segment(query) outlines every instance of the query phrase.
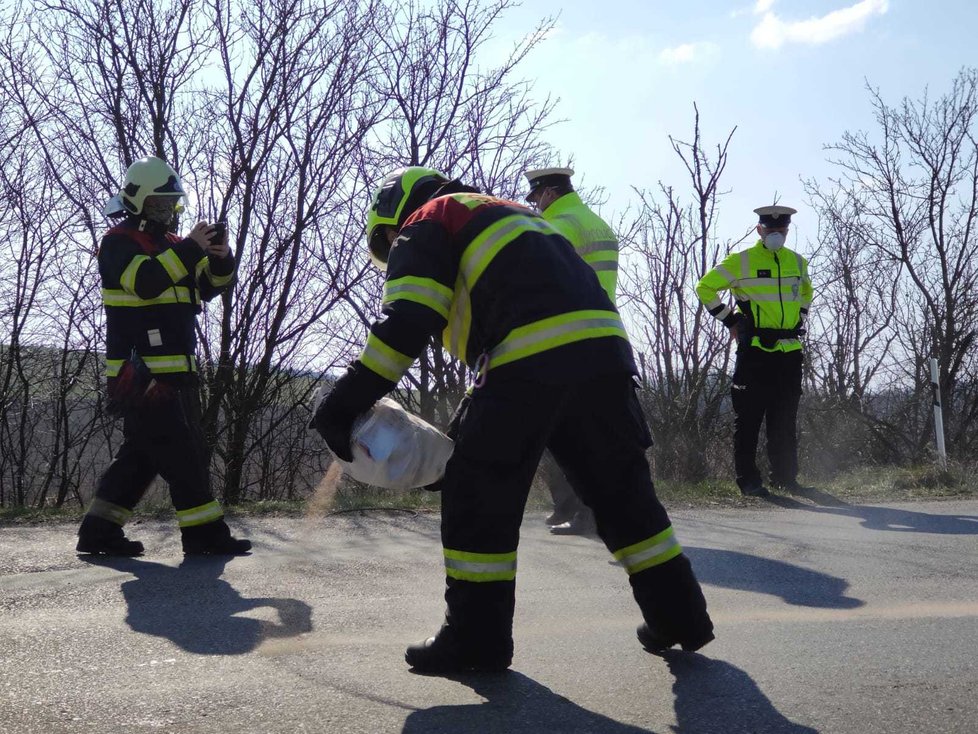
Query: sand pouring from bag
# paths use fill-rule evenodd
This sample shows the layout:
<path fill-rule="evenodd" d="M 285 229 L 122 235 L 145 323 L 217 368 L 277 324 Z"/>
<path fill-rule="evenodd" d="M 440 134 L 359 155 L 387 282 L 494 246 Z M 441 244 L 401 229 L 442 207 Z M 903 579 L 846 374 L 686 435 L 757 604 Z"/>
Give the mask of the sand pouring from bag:
<path fill-rule="evenodd" d="M 310 519 L 325 517 L 333 507 L 340 481 L 343 475 L 343 469 L 338 461 L 333 461 L 330 465 L 308 501 L 306 507 L 306 517 Z"/>

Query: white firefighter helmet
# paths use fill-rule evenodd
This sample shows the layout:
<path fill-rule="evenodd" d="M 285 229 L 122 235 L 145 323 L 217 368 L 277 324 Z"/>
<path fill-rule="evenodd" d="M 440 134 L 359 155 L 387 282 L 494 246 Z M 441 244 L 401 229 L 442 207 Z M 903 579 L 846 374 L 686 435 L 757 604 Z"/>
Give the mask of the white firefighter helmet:
<path fill-rule="evenodd" d="M 108 201 L 103 211 L 108 216 L 118 215 L 123 213 L 134 214 L 142 213 L 145 199 L 150 196 L 171 196 L 179 198 L 185 196 L 186 192 L 178 174 L 169 164 L 157 157 L 149 156 L 132 163 L 128 168 L 121 191 Z"/>

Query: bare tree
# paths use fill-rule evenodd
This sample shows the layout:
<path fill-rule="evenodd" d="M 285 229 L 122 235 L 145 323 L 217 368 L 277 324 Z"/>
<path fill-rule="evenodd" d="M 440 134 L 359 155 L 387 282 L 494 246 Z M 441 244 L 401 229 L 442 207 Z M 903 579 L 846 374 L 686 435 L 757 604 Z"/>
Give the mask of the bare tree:
<path fill-rule="evenodd" d="M 440 3 L 429 6 L 379 0 L 276 0 L 258 5 L 214 0 L 49 0 L 42 4 L 5 6 L 2 12 L 0 141 L 5 183 L 24 196 L 3 201 L 5 240 L 13 255 L 0 269 L 1 324 L 11 326 L 0 351 L 0 440 L 6 441 L 0 471 L 16 503 L 24 503 L 32 486 L 38 503 L 59 502 L 88 493 L 92 469 L 117 437 L 103 414 L 94 379 L 102 322 L 94 255 L 102 231 L 101 206 L 119 188 L 126 166 L 149 153 L 174 164 L 190 191 L 189 216 L 228 221 L 238 262 L 238 284 L 199 319 L 201 386 L 214 469 L 225 501 L 300 493 L 326 458 L 320 440 L 307 440 L 305 403 L 320 371 L 350 359 L 376 306 L 380 280 L 369 267 L 362 246 L 362 229 L 371 187 L 393 162 L 438 165 L 488 188 L 515 187 L 520 168 L 546 148 L 538 139 L 553 103 L 532 101 L 528 82 L 514 79 L 514 70 L 541 37 L 539 31 L 514 48 L 511 58 L 483 72 L 473 61 L 498 18 L 513 3 Z M 426 406 L 439 402 L 430 384 L 461 391 L 465 371 L 434 353 L 418 373 Z M 423 86 L 409 91 L 392 65 L 411 64 Z M 59 352 L 27 354 L 22 345 L 27 334 Z M 29 400 L 46 400 L 44 418 L 26 420 Z M 61 251 L 53 263 L 41 245 L 54 239 Z M 37 309 L 41 283 L 54 307 Z M 41 197 L 58 203 L 29 210 Z M 392 144 L 416 136 L 418 146 Z M 420 74 L 433 62 L 438 74 Z"/>
<path fill-rule="evenodd" d="M 817 301 L 808 322 L 806 379 L 809 387 L 800 413 L 808 438 L 802 448 L 807 469 L 813 472 L 832 473 L 855 463 L 896 461 L 908 451 L 904 421 L 892 404 L 893 396 L 880 393 L 880 385 L 903 378 L 899 358 L 897 314 L 900 299 L 899 264 L 882 257 L 878 249 L 866 246 L 867 237 L 878 240 L 879 234 L 868 234 L 868 229 L 876 225 L 860 216 L 864 203 L 833 187 L 827 194 L 811 180 L 805 185 L 819 218 L 817 272 Z"/>
<path fill-rule="evenodd" d="M 978 412 L 974 401 L 976 318 L 978 314 L 978 266 L 975 226 L 978 215 L 978 140 L 975 133 L 978 110 L 978 70 L 964 68 L 954 80 L 950 92 L 935 100 L 926 93 L 918 101 L 906 98 L 894 107 L 886 103 L 875 89 L 869 88 L 878 128 L 872 132 L 845 133 L 841 141 L 829 148 L 840 171 L 835 201 L 858 203 L 853 216 L 867 224 L 858 232 L 866 247 L 872 248 L 879 263 L 898 265 L 899 271 L 887 266 L 874 276 L 879 280 L 900 278 L 901 298 L 892 312 L 897 328 L 891 348 L 899 353 L 895 365 L 905 371 L 901 387 L 912 395 L 924 395 L 929 378 L 926 358 L 936 356 L 941 366 L 940 380 L 951 447 L 970 445 Z M 907 438 L 918 456 L 930 440 L 926 420 L 919 419 L 902 426 L 915 431 Z M 826 199 L 833 216 L 846 216 Z"/>
<path fill-rule="evenodd" d="M 623 311 L 627 314 L 631 338 L 640 358 L 646 406 L 656 441 L 657 472 L 675 478 L 702 479 L 718 461 L 712 450 L 725 432 L 720 419 L 728 382 L 726 375 L 729 357 L 728 339 L 722 328 L 700 306 L 693 287 L 730 247 L 716 240 L 717 208 L 722 193 L 719 187 L 734 129 L 712 154 L 703 149 L 698 108 L 694 107 L 693 140 L 688 143 L 670 137 L 674 152 L 682 159 L 690 178 L 689 204 L 674 187 L 660 183 L 658 195 L 639 189 L 641 208 L 622 242 L 628 247 L 620 285 Z"/>
<path fill-rule="evenodd" d="M 547 17 L 514 45 L 509 54 L 496 65 L 480 66 L 479 59 L 506 12 L 517 4 L 514 0 L 474 0 L 429 4 L 408 0 L 395 0 L 387 4 L 381 24 L 390 31 L 382 36 L 374 61 L 379 74 L 373 80 L 375 92 L 387 102 L 385 124 L 379 125 L 370 138 L 364 176 L 373 182 L 399 166 L 430 166 L 495 195 L 512 196 L 519 190 L 522 172 L 546 159 L 551 150 L 542 137 L 550 125 L 555 101 L 548 97 L 539 102 L 532 95 L 532 83 L 517 76 L 519 68 L 555 24 Z M 402 400 L 429 419 L 444 423 L 466 386 L 466 368 L 447 356 L 437 343 L 423 354 L 408 377 L 410 387 L 401 393 Z M 380 285 L 375 282 L 375 290 L 367 294 L 370 301 L 360 307 L 368 320 L 376 313 Z"/>

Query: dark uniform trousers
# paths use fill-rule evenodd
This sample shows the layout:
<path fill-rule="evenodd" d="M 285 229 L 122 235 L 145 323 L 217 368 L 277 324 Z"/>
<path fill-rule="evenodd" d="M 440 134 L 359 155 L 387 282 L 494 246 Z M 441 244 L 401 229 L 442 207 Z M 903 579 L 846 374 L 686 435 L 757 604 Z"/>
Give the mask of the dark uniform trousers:
<path fill-rule="evenodd" d="M 802 351 L 782 352 L 766 352 L 754 347 L 743 347 L 738 350 L 731 392 L 735 418 L 734 453 L 736 480 L 741 489 L 754 487 L 762 483 L 761 476 L 756 464 L 757 443 L 762 422 L 766 423 L 767 451 L 771 472 L 770 481 L 775 484 L 790 484 L 796 481 L 798 470 L 796 420 L 802 388 Z"/>
<path fill-rule="evenodd" d="M 168 483 L 173 505 L 177 511 L 192 509 L 213 502 L 209 474 L 209 458 L 201 422 L 201 405 L 196 384 L 172 385 L 159 385 L 143 406 L 127 409 L 124 414 L 123 444 L 100 480 L 96 493 L 97 498 L 131 510 L 136 506 L 155 477 L 159 475 Z"/>
<path fill-rule="evenodd" d="M 489 374 L 485 385 L 474 390 L 459 407 L 450 430 L 457 443 L 442 483 L 442 539 L 445 549 L 477 554 L 505 554 L 517 550 L 521 522 L 531 482 L 545 447 L 549 447 L 555 459 L 585 503 L 594 511 L 598 534 L 612 553 L 626 548 L 670 529 L 670 519 L 656 496 L 645 452 L 652 441 L 636 395 L 630 374 L 607 375 L 571 385 L 552 385 Z M 686 557 L 680 553 L 669 560 L 629 575 L 634 596 L 647 622 L 666 636 L 684 639 L 712 629 L 702 592 Z M 515 601 L 515 580 L 475 582 L 449 577 L 446 590 L 447 620 L 468 648 L 512 652 L 512 624 Z"/>
<path fill-rule="evenodd" d="M 558 465 L 551 452 L 545 452 L 540 463 L 539 472 L 552 498 L 555 516 L 569 520 L 575 516 L 582 508 L 582 502 L 575 493 L 568 480 Z"/>

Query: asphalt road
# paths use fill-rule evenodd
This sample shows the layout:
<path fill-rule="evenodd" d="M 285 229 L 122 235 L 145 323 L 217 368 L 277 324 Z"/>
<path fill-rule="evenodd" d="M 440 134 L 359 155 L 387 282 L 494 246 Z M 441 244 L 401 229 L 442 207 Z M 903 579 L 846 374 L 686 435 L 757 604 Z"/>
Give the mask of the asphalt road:
<path fill-rule="evenodd" d="M 450 679 L 412 674 L 403 662 L 404 645 L 434 633 L 441 620 L 443 576 L 437 516 L 389 512 L 340 515 L 314 519 L 244 519 L 233 523 L 255 541 L 255 553 L 244 558 L 183 560 L 173 525 L 147 521 L 129 529 L 148 549 L 140 559 L 91 563 L 73 554 L 74 526 L 0 527 L 0 732 L 50 734 L 62 732 L 409 733 L 655 732 L 928 734 L 978 732 L 978 501 L 852 507 L 818 495 L 813 502 L 784 499 L 750 508 L 673 512 L 674 524 L 702 582 L 717 626 L 717 639 L 698 654 L 670 653 L 664 658 L 645 654 L 633 636 L 639 618 L 622 571 L 596 539 L 550 537 L 539 515 L 527 516 L 521 545 L 514 664 L 511 673 Z"/>

